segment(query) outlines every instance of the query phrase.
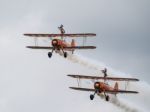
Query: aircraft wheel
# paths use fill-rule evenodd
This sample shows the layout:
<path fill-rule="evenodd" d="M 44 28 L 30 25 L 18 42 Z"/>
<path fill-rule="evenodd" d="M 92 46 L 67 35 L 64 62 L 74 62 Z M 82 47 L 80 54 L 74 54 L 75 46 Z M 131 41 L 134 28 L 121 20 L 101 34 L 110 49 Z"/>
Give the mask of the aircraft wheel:
<path fill-rule="evenodd" d="M 51 52 L 48 52 L 48 57 L 51 58 L 52 54 Z"/>
<path fill-rule="evenodd" d="M 108 95 L 106 97 L 106 101 L 110 101 L 108 100 L 110 99 Z"/>
<path fill-rule="evenodd" d="M 64 52 L 64 56 L 66 59 L 67 55 L 67 52 Z"/>
<path fill-rule="evenodd" d="M 91 94 L 90 97 L 91 101 L 92 100 L 94 99 L 94 95 Z"/>

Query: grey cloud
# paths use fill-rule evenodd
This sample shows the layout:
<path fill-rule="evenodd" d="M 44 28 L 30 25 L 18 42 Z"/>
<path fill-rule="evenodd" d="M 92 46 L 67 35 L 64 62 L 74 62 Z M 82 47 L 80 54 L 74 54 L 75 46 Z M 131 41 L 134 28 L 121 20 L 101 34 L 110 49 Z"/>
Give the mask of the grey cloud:
<path fill-rule="evenodd" d="M 92 32 L 97 33 L 97 37 L 94 39 L 89 39 L 88 44 L 95 44 L 99 48 L 93 51 L 78 51 L 82 54 L 94 59 L 101 61 L 114 68 L 127 73 L 137 74 L 138 75 L 133 75 L 149 82 L 149 68 L 150 64 L 149 59 L 149 42 L 150 18 L 149 11 L 150 4 L 149 0 L 139 0 L 135 1 L 127 0 L 117 0 L 113 1 L 109 0 L 85 0 L 79 1 L 70 0 L 56 1 L 50 0 L 51 1 L 28 0 L 24 1 L 15 0 L 13 1 L 1 1 L 0 6 L 1 19 L 0 24 L 1 24 L 0 29 L 0 48 L 1 56 L 0 60 L 1 64 L 0 66 L 1 70 L 0 86 L 1 90 L 0 97 L 1 111 L 11 112 L 16 111 L 58 111 L 99 111 L 101 110 L 109 112 L 116 111 L 122 111 L 108 103 L 105 102 L 97 98 L 95 102 L 90 102 L 88 98 L 89 93 L 82 93 L 74 92 L 68 89 L 68 85 L 76 84 L 66 77 L 66 74 L 71 73 L 93 73 L 93 71 L 67 61 L 57 55 L 51 60 L 47 58 L 47 51 L 33 51 L 25 49 L 25 46 L 33 42 L 28 39 L 23 38 L 22 34 L 28 32 L 57 32 L 57 25 L 64 24 L 67 32 Z M 60 108 L 54 108 L 58 106 Z M 56 88 L 60 86 L 57 90 Z"/>

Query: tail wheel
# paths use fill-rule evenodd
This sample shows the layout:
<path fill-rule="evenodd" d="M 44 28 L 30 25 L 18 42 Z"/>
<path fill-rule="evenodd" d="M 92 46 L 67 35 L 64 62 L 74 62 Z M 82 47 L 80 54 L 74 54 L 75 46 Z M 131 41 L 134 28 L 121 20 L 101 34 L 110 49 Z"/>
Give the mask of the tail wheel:
<path fill-rule="evenodd" d="M 67 58 L 67 52 L 64 52 L 64 57 Z"/>
<path fill-rule="evenodd" d="M 94 95 L 91 94 L 90 97 L 91 101 L 92 100 L 94 99 Z"/>
<path fill-rule="evenodd" d="M 48 52 L 48 57 L 51 58 L 52 56 L 52 52 Z"/>
<path fill-rule="evenodd" d="M 109 101 L 110 98 L 107 94 L 106 99 L 106 101 Z"/>

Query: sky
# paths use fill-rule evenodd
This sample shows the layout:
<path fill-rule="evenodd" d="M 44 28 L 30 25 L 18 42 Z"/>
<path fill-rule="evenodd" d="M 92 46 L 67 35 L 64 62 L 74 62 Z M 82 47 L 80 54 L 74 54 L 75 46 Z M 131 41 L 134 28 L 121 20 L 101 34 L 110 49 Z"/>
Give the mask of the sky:
<path fill-rule="evenodd" d="M 0 12 L 1 16 L 0 23 L 0 50 L 1 54 L 0 63 L 0 74 L 0 110 L 4 112 L 34 112 L 49 111 L 64 112 L 68 111 L 81 112 L 88 112 L 92 111 L 95 112 L 99 111 L 110 112 L 118 112 L 127 111 L 120 108 L 97 97 L 91 102 L 89 99 L 89 93 L 70 90 L 68 86 L 77 86 L 76 81 L 66 76 L 68 73 L 87 74 L 95 74 L 99 72 L 89 68 L 65 59 L 56 54 L 50 60 L 47 56 L 47 51 L 37 51 L 24 48 L 28 45 L 33 45 L 33 40 L 22 35 L 25 33 L 58 33 L 57 27 L 62 23 L 67 33 L 84 33 L 88 32 L 97 34 L 96 38 L 88 38 L 86 44 L 98 46 L 96 50 L 84 51 L 77 51 L 77 53 L 90 59 L 88 61 L 94 60 L 99 63 L 103 63 L 109 67 L 124 74 L 129 74 L 133 77 L 139 78 L 142 82 L 137 84 L 141 89 L 142 85 L 144 89 L 139 90 L 144 94 L 136 95 L 120 95 L 117 97 L 125 99 L 133 105 L 131 106 L 139 107 L 146 111 L 150 110 L 149 105 L 150 101 L 149 97 L 150 69 L 149 70 L 150 62 L 149 58 L 150 56 L 150 49 L 149 45 L 150 39 L 150 1 L 148 0 L 105 0 L 62 0 L 64 1 L 56 0 L 21 0 L 23 1 L 15 0 L 11 1 L 5 0 L 0 0 Z M 47 40 L 41 42 L 48 44 Z M 85 84 L 90 86 L 89 82 L 85 82 Z M 81 46 L 82 42 L 79 43 Z M 134 89 L 136 89 L 137 85 Z"/>

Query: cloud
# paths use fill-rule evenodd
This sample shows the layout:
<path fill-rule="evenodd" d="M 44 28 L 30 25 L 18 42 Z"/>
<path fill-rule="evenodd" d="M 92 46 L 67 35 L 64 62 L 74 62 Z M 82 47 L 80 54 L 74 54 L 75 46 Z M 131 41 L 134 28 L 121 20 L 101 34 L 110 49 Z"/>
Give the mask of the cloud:
<path fill-rule="evenodd" d="M 107 55 L 112 56 L 114 52 L 114 49 L 118 48 L 118 51 L 116 49 L 116 55 L 121 55 L 117 53 L 122 51 L 119 47 L 124 44 L 126 48 L 126 54 L 130 53 L 137 48 L 139 50 L 139 43 L 142 48 L 138 54 L 148 55 L 145 49 L 149 43 L 142 44 L 149 41 L 146 39 L 149 34 L 147 30 L 149 25 L 149 18 L 148 14 L 149 9 L 148 2 L 144 1 L 134 3 L 130 1 L 125 2 L 121 1 L 115 1 L 113 2 L 104 0 L 102 1 L 72 1 L 66 0 L 62 2 L 57 0 L 53 1 L 34 1 L 36 0 L 28 1 L 20 1 L 16 0 L 12 3 L 7 1 L 1 1 L 1 10 L 0 45 L 1 56 L 0 60 L 1 64 L 0 66 L 1 70 L 0 87 L 1 91 L 0 96 L 0 107 L 1 111 L 11 112 L 30 111 L 94 111 L 104 111 L 111 112 L 116 111 L 121 112 L 123 111 L 111 104 L 97 98 L 94 102 L 89 101 L 88 93 L 80 93 L 69 90 L 68 86 L 74 82 L 66 77 L 66 74 L 71 73 L 79 73 L 81 72 L 86 74 L 91 73 L 94 71 L 70 62 L 69 62 L 55 54 L 52 59 L 47 59 L 47 51 L 39 51 L 29 50 L 25 48 L 26 45 L 30 45 L 34 42 L 30 39 L 26 38 L 21 34 L 29 32 L 40 33 L 57 32 L 57 26 L 63 23 L 68 32 L 93 32 L 98 34 L 98 38 L 92 39 L 87 43 L 98 45 L 98 51 L 91 54 L 87 52 L 90 57 L 92 55 L 93 59 L 102 55 Z M 130 50 L 133 46 L 128 41 L 132 36 L 137 37 L 137 36 L 145 40 L 140 43 L 142 39 L 133 39 L 132 42 L 136 40 L 134 49 Z M 140 98 L 142 105 L 149 104 L 149 100 L 145 103 L 141 94 Z M 116 60 L 103 56 L 109 60 L 113 60 L 114 65 Z M 122 65 L 122 63 L 118 63 L 118 67 Z M 124 38 L 128 39 L 126 41 L 122 40 Z M 103 38 L 99 37 L 102 33 Z M 140 6 L 142 8 L 137 11 Z M 122 58 L 117 62 L 122 61 Z M 138 97 L 136 101 L 139 101 Z M 143 108 L 147 108 L 144 105 Z M 136 98 L 133 96 L 135 101 Z M 107 50 L 110 54 L 106 52 Z"/>

